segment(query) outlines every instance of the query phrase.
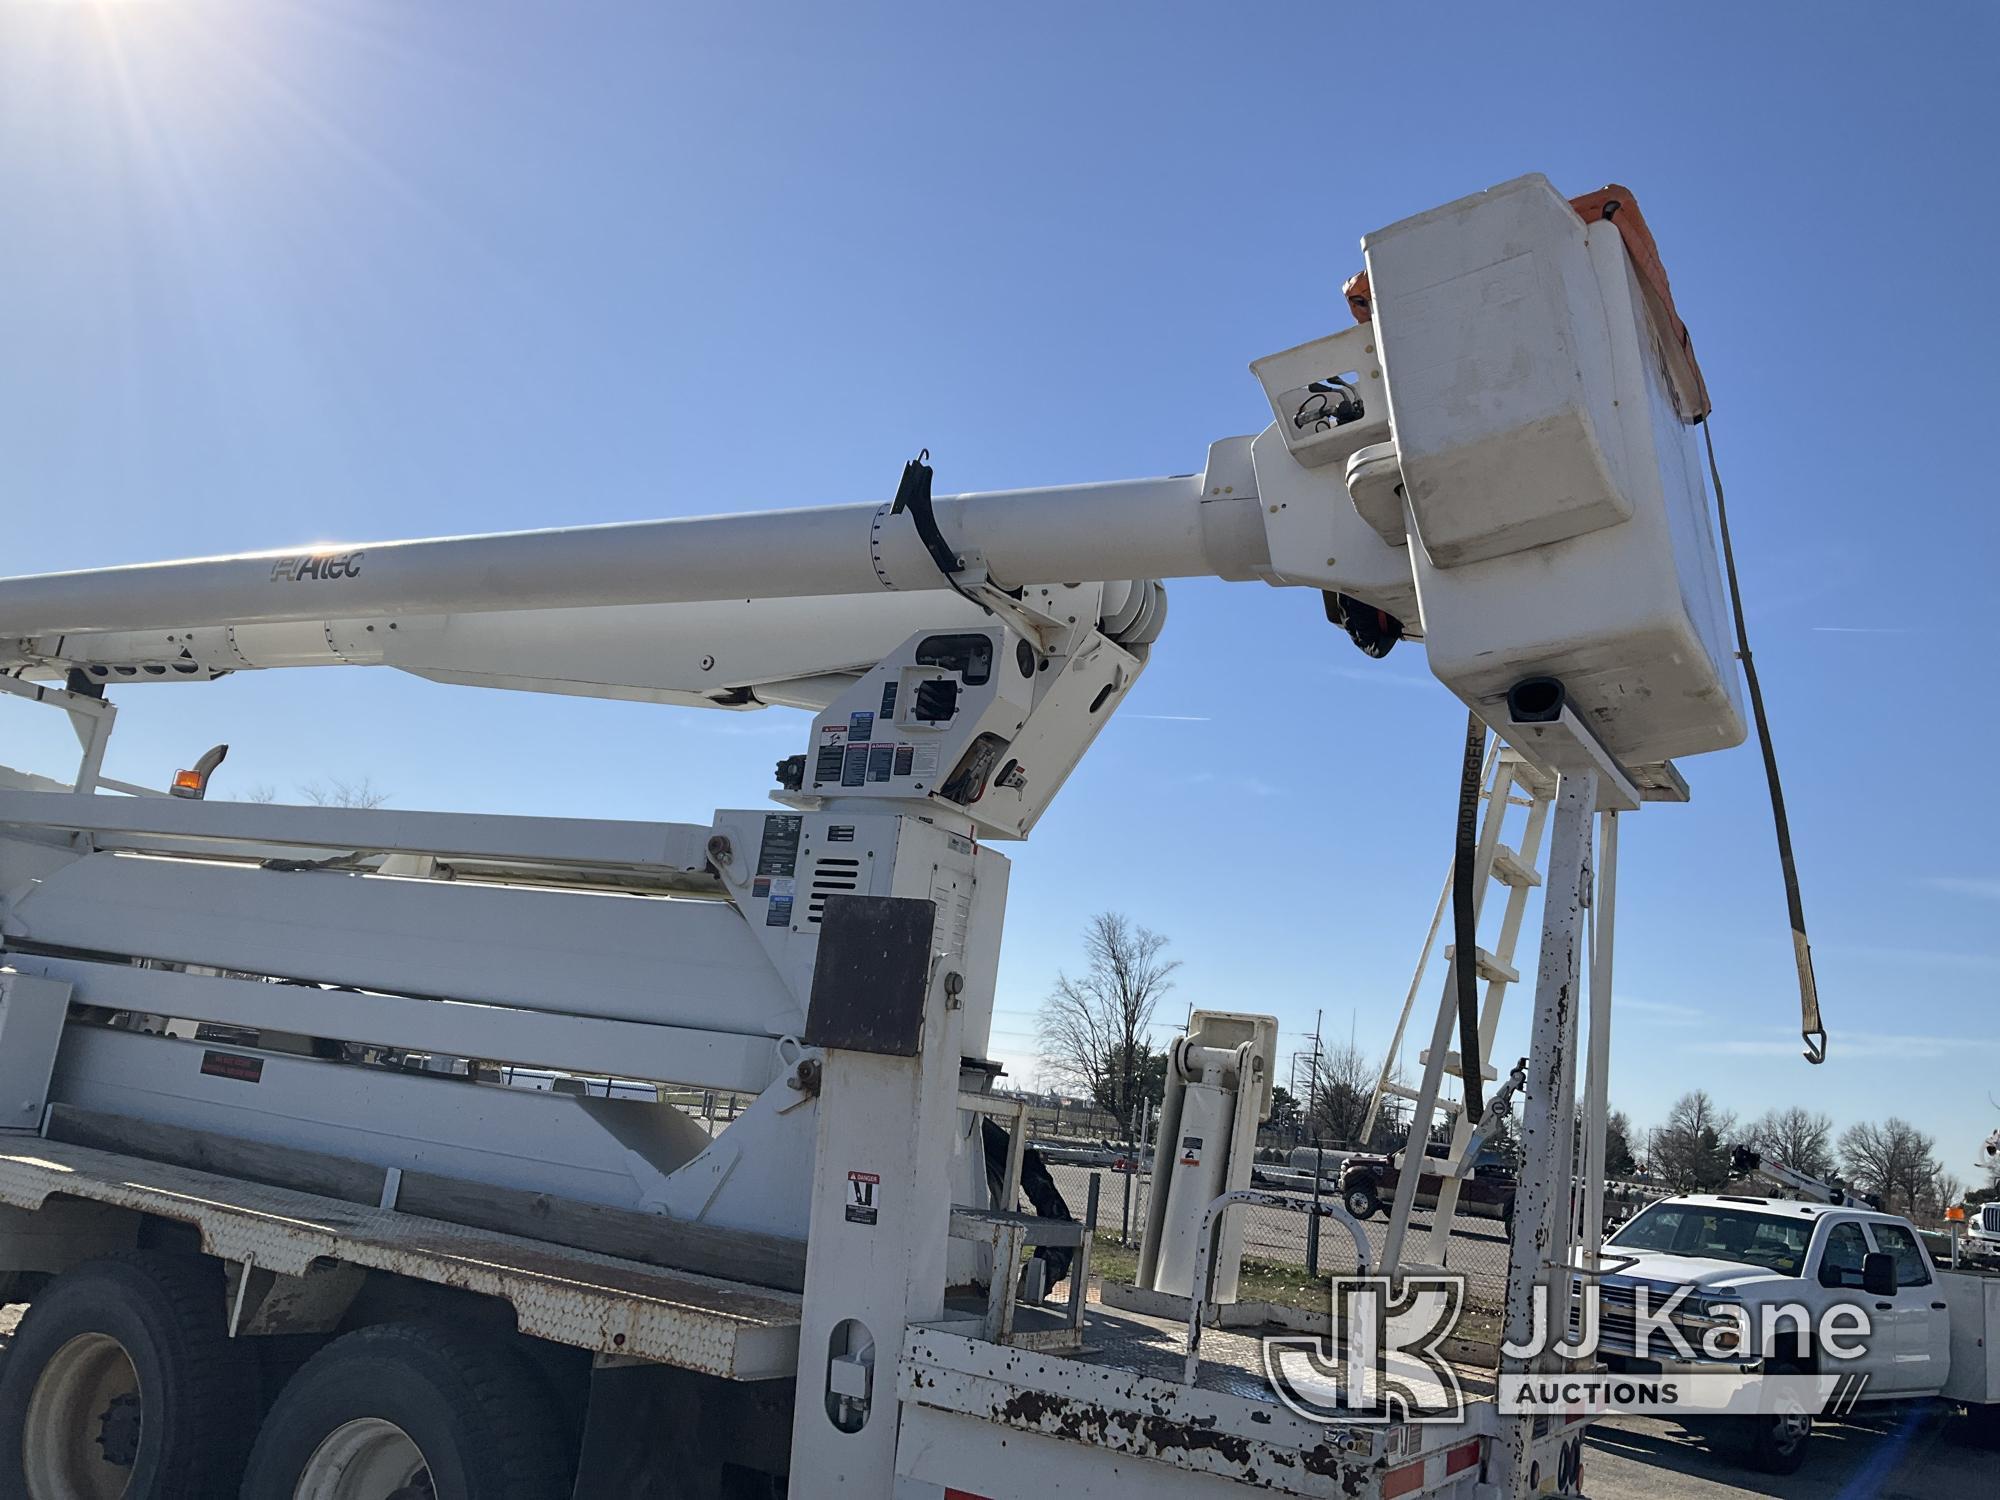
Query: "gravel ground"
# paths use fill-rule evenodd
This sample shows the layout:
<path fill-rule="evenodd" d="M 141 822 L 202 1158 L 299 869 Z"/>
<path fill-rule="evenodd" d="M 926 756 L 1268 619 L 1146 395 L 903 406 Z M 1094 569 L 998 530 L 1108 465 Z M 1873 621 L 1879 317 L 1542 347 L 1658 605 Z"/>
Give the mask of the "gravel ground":
<path fill-rule="evenodd" d="M 1995 1454 L 1968 1442 L 1963 1421 L 1932 1405 L 1857 1420 L 1816 1426 L 1803 1467 L 1793 1476 L 1775 1477 L 1749 1472 L 1673 1421 L 1636 1417 L 1607 1420 L 1592 1427 L 1584 1462 L 1584 1490 L 1595 1500 L 1727 1500 L 1731 1497 L 1765 1496 L 1788 1500 L 1970 1500 L 1998 1492 Z"/>

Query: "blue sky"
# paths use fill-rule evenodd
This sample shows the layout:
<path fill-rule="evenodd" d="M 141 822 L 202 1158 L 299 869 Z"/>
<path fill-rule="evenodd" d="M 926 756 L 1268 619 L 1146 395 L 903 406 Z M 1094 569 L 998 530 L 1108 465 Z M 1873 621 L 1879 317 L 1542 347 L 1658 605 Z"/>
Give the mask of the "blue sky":
<path fill-rule="evenodd" d="M 370 539 L 883 497 L 911 452 L 930 446 L 944 491 L 1190 471 L 1209 442 L 1266 420 L 1248 360 L 1345 325 L 1338 289 L 1369 229 L 1531 169 L 1575 193 L 1620 180 L 1645 204 L 1708 376 L 1754 634 L 1785 766 L 1833 1051 L 1824 1069 L 1799 1061 L 1785 913 L 1754 750 L 1687 762 L 1695 803 L 1634 818 L 1624 832 L 1614 1101 L 1646 1125 L 1697 1083 L 1743 1114 L 1798 1101 L 1851 1120 L 1903 1113 L 1963 1177 L 1999 1112 L 2000 869 L 1993 858 L 1995 423 L 1992 9 L 1933 5 L 1896 21 L 1837 7 L 1585 8 L 1533 17 L 1481 7 L 1378 8 L 1364 24 L 1284 6 L 810 6 L 76 3 L 0 4 L 0 571 L 21 573 L 339 538 Z M 1034 1010 L 1091 912 L 1110 906 L 1173 937 L 1183 1004 L 1277 1012 L 1289 1053 L 1323 1007 L 1328 1031 L 1384 1045 L 1449 854 L 1460 711 L 1410 648 L 1369 663 L 1326 626 L 1309 592 L 1184 582 L 1146 678 L 1016 861 L 996 1047 L 1025 1072 Z M 235 746 L 218 791 L 367 773 L 401 805 L 703 820 L 714 806 L 755 806 L 805 723 L 452 689 L 384 673 L 321 670 L 125 694 L 111 773 L 154 781 L 218 738 Z M 9 713 L 7 761 L 56 743 Z"/>

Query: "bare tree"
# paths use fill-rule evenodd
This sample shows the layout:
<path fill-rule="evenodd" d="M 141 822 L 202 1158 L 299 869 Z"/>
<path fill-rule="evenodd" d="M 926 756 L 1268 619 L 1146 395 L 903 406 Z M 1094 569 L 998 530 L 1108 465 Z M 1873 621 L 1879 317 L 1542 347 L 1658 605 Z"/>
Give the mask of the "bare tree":
<path fill-rule="evenodd" d="M 1965 1197 L 1965 1183 L 1956 1176 L 1940 1168 L 1928 1186 L 1922 1200 L 1918 1205 L 1917 1218 L 1926 1225 L 1937 1226 L 1943 1223 L 1946 1210 L 1963 1202 Z"/>
<path fill-rule="evenodd" d="M 1086 968 L 1077 979 L 1061 972 L 1038 1017 L 1041 1063 L 1046 1075 L 1084 1094 L 1121 1123 L 1129 1138 L 1136 1130 L 1151 1055 L 1150 1028 L 1159 999 L 1172 987 L 1171 977 L 1181 962 L 1161 957 L 1169 939 L 1130 922 L 1122 914 L 1106 912 L 1092 917 L 1084 936 Z"/>
<path fill-rule="evenodd" d="M 1378 1064 L 1367 1057 L 1353 1041 L 1325 1048 L 1314 1065 L 1310 1105 L 1311 1121 L 1317 1138 L 1336 1145 L 1366 1148 L 1370 1144 L 1359 1139 L 1368 1111 L 1378 1073 Z"/>
<path fill-rule="evenodd" d="M 1878 1125 L 1860 1122 L 1843 1132 L 1838 1142 L 1846 1174 L 1862 1190 L 1879 1196 L 1887 1208 L 1917 1209 L 1932 1190 L 1941 1169 L 1933 1156 L 1933 1139 L 1922 1134 L 1915 1126 L 1895 1116 Z"/>
<path fill-rule="evenodd" d="M 331 778 L 325 783 L 316 781 L 297 785 L 296 792 L 302 803 L 327 807 L 375 808 L 389 801 L 390 794 L 374 789 L 371 778 L 364 775 L 359 781 L 351 782 L 338 778 Z M 272 804 L 278 801 L 277 789 L 273 784 L 263 781 L 247 789 L 237 800 L 254 804 Z"/>
<path fill-rule="evenodd" d="M 330 778 L 326 783 L 314 782 L 302 784 L 298 789 L 301 796 L 309 803 L 320 806 L 350 808 L 372 808 L 381 806 L 389 800 L 390 793 L 375 790 L 370 777 L 364 775 L 357 781 L 351 782 L 338 778 Z"/>
<path fill-rule="evenodd" d="M 1762 1154 L 1795 1170 L 1824 1180 L 1834 1172 L 1836 1164 L 1832 1140 L 1832 1122 L 1827 1115 L 1794 1106 L 1768 1111 L 1744 1128 L 1744 1141 Z"/>
<path fill-rule="evenodd" d="M 1273 1087 L 1270 1113 L 1266 1124 L 1271 1130 L 1296 1141 L 1303 1129 L 1304 1111 L 1301 1102 L 1283 1085 Z"/>
<path fill-rule="evenodd" d="M 1607 1115 L 1604 1166 L 1606 1178 L 1616 1179 L 1629 1178 L 1636 1168 L 1632 1127 L 1629 1116 L 1623 1110 L 1611 1109 Z"/>
<path fill-rule="evenodd" d="M 1676 1191 L 1712 1189 L 1727 1183 L 1730 1137 L 1735 1125 L 1734 1115 L 1720 1109 L 1704 1090 L 1693 1090 L 1681 1096 L 1671 1109 L 1666 1124 L 1653 1133 L 1649 1149 L 1649 1167 Z"/>

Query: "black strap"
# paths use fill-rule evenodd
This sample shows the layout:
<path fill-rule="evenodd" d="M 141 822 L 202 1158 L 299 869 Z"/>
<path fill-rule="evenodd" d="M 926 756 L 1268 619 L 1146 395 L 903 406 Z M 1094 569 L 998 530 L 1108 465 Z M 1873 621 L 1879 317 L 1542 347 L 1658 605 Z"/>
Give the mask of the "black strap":
<path fill-rule="evenodd" d="M 1822 1019 L 1786 807 L 1761 688 L 1749 646 L 1722 486 L 1709 424 L 1704 420 L 1702 426 L 1715 502 L 1738 649 L 1762 753 L 1792 933 L 1800 996 L 1801 1032 L 1807 1062 L 1817 1064 L 1824 1062 L 1828 1037 Z"/>
<path fill-rule="evenodd" d="M 1040 1153 L 1032 1146 L 1024 1147 L 1020 1187 L 1039 1217 L 1073 1222 L 1074 1217 Z M 982 1118 L 982 1145 L 990 1190 L 999 1209 L 1014 1212 L 1016 1204 L 997 1202 L 1004 1187 L 1010 1139 L 1007 1131 L 990 1118 Z M 1043 1260 L 1047 1268 L 1047 1285 L 1052 1287 L 1067 1277 L 1074 1252 L 1064 1246 L 1040 1246 L 1035 1249 L 1034 1258 Z"/>
<path fill-rule="evenodd" d="M 1485 1105 L 1480 1029 L 1477 960 L 1477 883 L 1475 863 L 1487 727 L 1476 711 L 1469 714 L 1463 750 L 1452 881 L 1454 952 L 1451 965 L 1460 1030 L 1461 1084 L 1466 1118 L 1476 1127 L 1483 1117 Z M 1494 817 L 1504 816 L 1504 808 L 1495 806 Z"/>
<path fill-rule="evenodd" d="M 940 571 L 948 577 L 964 570 L 963 560 L 945 539 L 937 523 L 932 502 L 932 484 L 933 470 L 928 461 L 928 448 L 906 464 L 890 514 L 899 514 L 907 510 L 912 516 L 921 540 Z"/>

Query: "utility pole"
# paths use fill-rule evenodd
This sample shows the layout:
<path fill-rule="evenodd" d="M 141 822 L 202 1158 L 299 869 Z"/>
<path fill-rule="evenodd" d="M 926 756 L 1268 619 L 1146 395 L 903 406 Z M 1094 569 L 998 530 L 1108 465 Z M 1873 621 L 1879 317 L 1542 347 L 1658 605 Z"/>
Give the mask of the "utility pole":
<path fill-rule="evenodd" d="M 1322 1060 L 1321 1028 L 1324 1009 L 1316 1012 L 1311 1065 L 1308 1080 L 1308 1118 L 1311 1124 L 1314 1149 L 1313 1212 L 1307 1223 L 1307 1267 L 1309 1274 L 1316 1277 L 1319 1273 L 1319 1240 L 1323 1163 L 1322 1133 L 1316 1107 L 1318 1082 Z"/>
<path fill-rule="evenodd" d="M 1301 1096 L 1307 1094 L 1309 1089 L 1301 1088 L 1298 1081 L 1298 1062 L 1312 1055 L 1305 1048 L 1291 1052 L 1288 1073 L 1288 1090 L 1294 1103 L 1295 1115 L 1292 1128 L 1294 1147 L 1304 1146 L 1309 1125 L 1308 1111 Z"/>

